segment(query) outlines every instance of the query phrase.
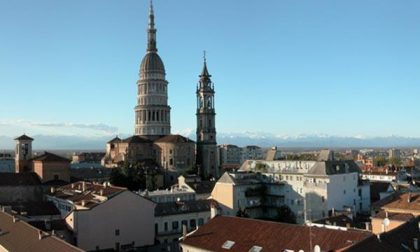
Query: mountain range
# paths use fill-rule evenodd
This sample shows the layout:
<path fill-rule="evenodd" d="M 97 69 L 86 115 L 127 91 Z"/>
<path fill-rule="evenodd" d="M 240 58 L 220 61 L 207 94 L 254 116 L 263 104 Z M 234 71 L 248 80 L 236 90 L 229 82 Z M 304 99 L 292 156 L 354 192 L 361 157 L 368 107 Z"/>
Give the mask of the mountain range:
<path fill-rule="evenodd" d="M 254 145 L 262 147 L 268 147 L 277 146 L 281 148 L 386 148 L 397 147 L 401 148 L 416 147 L 420 147 L 420 138 L 414 137 L 391 136 L 381 137 L 339 136 L 321 135 L 310 135 L 284 136 L 266 133 L 250 132 L 245 132 L 241 133 L 218 133 L 217 138 L 218 144 L 234 144 L 239 146 Z M 96 137 L 74 136 L 48 135 L 31 135 L 35 140 L 33 144 L 33 148 L 38 150 L 43 149 L 90 150 L 105 150 L 105 144 L 115 136 L 100 136 Z M 0 149 L 14 149 L 14 137 L 6 136 L 0 136 Z M 194 132 L 190 131 L 185 131 L 180 134 L 195 140 Z M 130 136 L 127 134 L 119 136 L 123 138 Z"/>

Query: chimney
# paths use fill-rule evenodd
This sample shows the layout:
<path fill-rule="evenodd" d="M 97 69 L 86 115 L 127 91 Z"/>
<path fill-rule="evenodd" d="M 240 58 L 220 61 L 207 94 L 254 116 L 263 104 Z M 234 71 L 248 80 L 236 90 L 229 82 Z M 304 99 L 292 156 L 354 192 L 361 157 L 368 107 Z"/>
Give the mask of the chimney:
<path fill-rule="evenodd" d="M 182 231 L 183 237 L 182 235 L 184 241 L 186 239 L 187 231 L 187 226 L 184 222 L 182 225 Z"/>
<path fill-rule="evenodd" d="M 321 252 L 321 249 L 319 245 L 315 245 L 314 250 L 314 252 Z"/>
<path fill-rule="evenodd" d="M 215 202 L 214 204 L 213 200 L 210 204 L 210 218 L 212 219 L 218 215 L 218 212 L 217 207 Z"/>
<path fill-rule="evenodd" d="M 51 194 L 54 194 L 55 192 L 55 187 L 51 187 L 50 190 Z"/>
<path fill-rule="evenodd" d="M 17 217 L 13 215 L 13 223 L 16 223 L 18 221 Z"/>
<path fill-rule="evenodd" d="M 82 199 L 81 204 L 83 207 L 86 205 L 86 201 L 84 200 L 83 201 Z"/>
<path fill-rule="evenodd" d="M 408 193 L 407 202 L 410 203 L 411 203 L 411 192 Z"/>
<path fill-rule="evenodd" d="M 385 231 L 385 226 L 382 222 L 381 227 L 381 233 L 384 233 Z"/>
<path fill-rule="evenodd" d="M 38 236 L 39 240 L 42 240 L 43 236 L 43 233 L 40 229 L 38 232 Z"/>
<path fill-rule="evenodd" d="M 335 216 L 335 210 L 336 209 L 332 208 L 332 216 Z"/>
<path fill-rule="evenodd" d="M 74 190 L 75 185 L 73 182 L 71 185 L 72 190 L 73 188 Z"/>
<path fill-rule="evenodd" d="M 82 191 L 85 192 L 86 190 L 86 183 L 84 180 L 82 183 Z"/>
<path fill-rule="evenodd" d="M 413 238 L 413 246 L 416 252 L 417 250 L 418 252 L 418 238 Z"/>
<path fill-rule="evenodd" d="M 365 222 L 365 227 L 366 231 L 370 231 L 370 223 L 369 222 Z"/>
<path fill-rule="evenodd" d="M 100 189 L 99 194 L 100 192 L 100 196 L 103 196 L 104 192 L 103 189 Z"/>
<path fill-rule="evenodd" d="M 377 238 L 380 243 L 381 241 L 381 235 L 379 234 L 377 234 Z"/>

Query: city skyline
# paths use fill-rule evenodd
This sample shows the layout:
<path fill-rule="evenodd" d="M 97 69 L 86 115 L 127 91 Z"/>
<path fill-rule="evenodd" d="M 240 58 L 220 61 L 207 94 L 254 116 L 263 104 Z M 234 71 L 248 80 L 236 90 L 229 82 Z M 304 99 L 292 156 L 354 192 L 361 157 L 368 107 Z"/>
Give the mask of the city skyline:
<path fill-rule="evenodd" d="M 279 136 L 319 135 L 363 137 L 387 136 L 420 137 L 416 125 L 420 121 L 415 117 L 419 103 L 411 95 L 419 92 L 419 49 L 420 29 L 414 25 L 420 21 L 417 14 L 420 4 L 410 0 L 403 5 L 388 1 L 340 3 L 296 3 L 292 1 L 265 1 L 261 3 L 224 2 L 220 1 L 205 2 L 183 1 L 175 2 L 154 1 L 155 8 L 158 50 L 165 64 L 169 86 L 169 104 L 172 108 L 172 132 L 188 135 L 195 131 L 195 90 L 202 65 L 202 51 L 207 50 L 208 65 L 216 89 L 217 131 L 228 133 L 257 132 Z M 133 133 L 134 119 L 133 107 L 136 103 L 136 83 L 141 57 L 145 53 L 148 1 L 128 1 L 121 3 L 92 1 L 88 2 L 74 1 L 70 3 L 17 1 L 3 4 L 0 27 L 5 31 L 5 38 L 0 49 L 0 78 L 3 94 L 0 104 L 0 135 L 15 136 L 22 134 L 77 135 L 89 137 L 99 137 Z"/>

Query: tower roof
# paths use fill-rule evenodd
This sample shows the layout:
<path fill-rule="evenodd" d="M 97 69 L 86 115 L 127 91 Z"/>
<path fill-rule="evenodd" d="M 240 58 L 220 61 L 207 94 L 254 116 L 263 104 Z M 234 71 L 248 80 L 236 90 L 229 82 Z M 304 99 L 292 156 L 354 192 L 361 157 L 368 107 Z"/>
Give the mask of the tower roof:
<path fill-rule="evenodd" d="M 22 135 L 14 139 L 15 140 L 24 140 L 33 141 L 34 139 L 30 137 L 25 134 Z"/>
<path fill-rule="evenodd" d="M 147 52 L 142 61 L 140 67 L 140 72 L 143 73 L 148 72 L 161 73 L 165 73 L 164 65 L 161 59 L 157 53 L 156 40 L 156 32 L 154 20 L 154 15 L 153 4 L 151 0 L 149 10 L 149 19 L 147 33 Z"/>

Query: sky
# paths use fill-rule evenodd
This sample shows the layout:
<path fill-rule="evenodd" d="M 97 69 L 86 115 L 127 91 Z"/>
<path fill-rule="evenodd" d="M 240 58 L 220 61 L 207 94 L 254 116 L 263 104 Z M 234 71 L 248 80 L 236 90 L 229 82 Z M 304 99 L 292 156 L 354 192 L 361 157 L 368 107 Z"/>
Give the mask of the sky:
<path fill-rule="evenodd" d="M 286 136 L 318 134 L 366 137 L 398 135 L 408 137 L 420 137 L 420 1 L 370 0 L 337 1 L 281 0 L 242 1 L 237 0 L 154 0 L 158 52 L 164 62 L 167 74 L 172 132 L 186 134 L 194 131 L 196 126 L 195 113 L 196 105 L 195 90 L 203 63 L 203 49 L 207 52 L 208 67 L 215 86 L 216 126 L 218 132 L 258 132 Z M 15 136 L 25 133 L 31 135 L 40 134 L 97 136 L 134 133 L 134 114 L 139 66 L 146 49 L 146 32 L 149 1 L 143 0 L 13 0 L 0 0 L 0 135 Z"/>

